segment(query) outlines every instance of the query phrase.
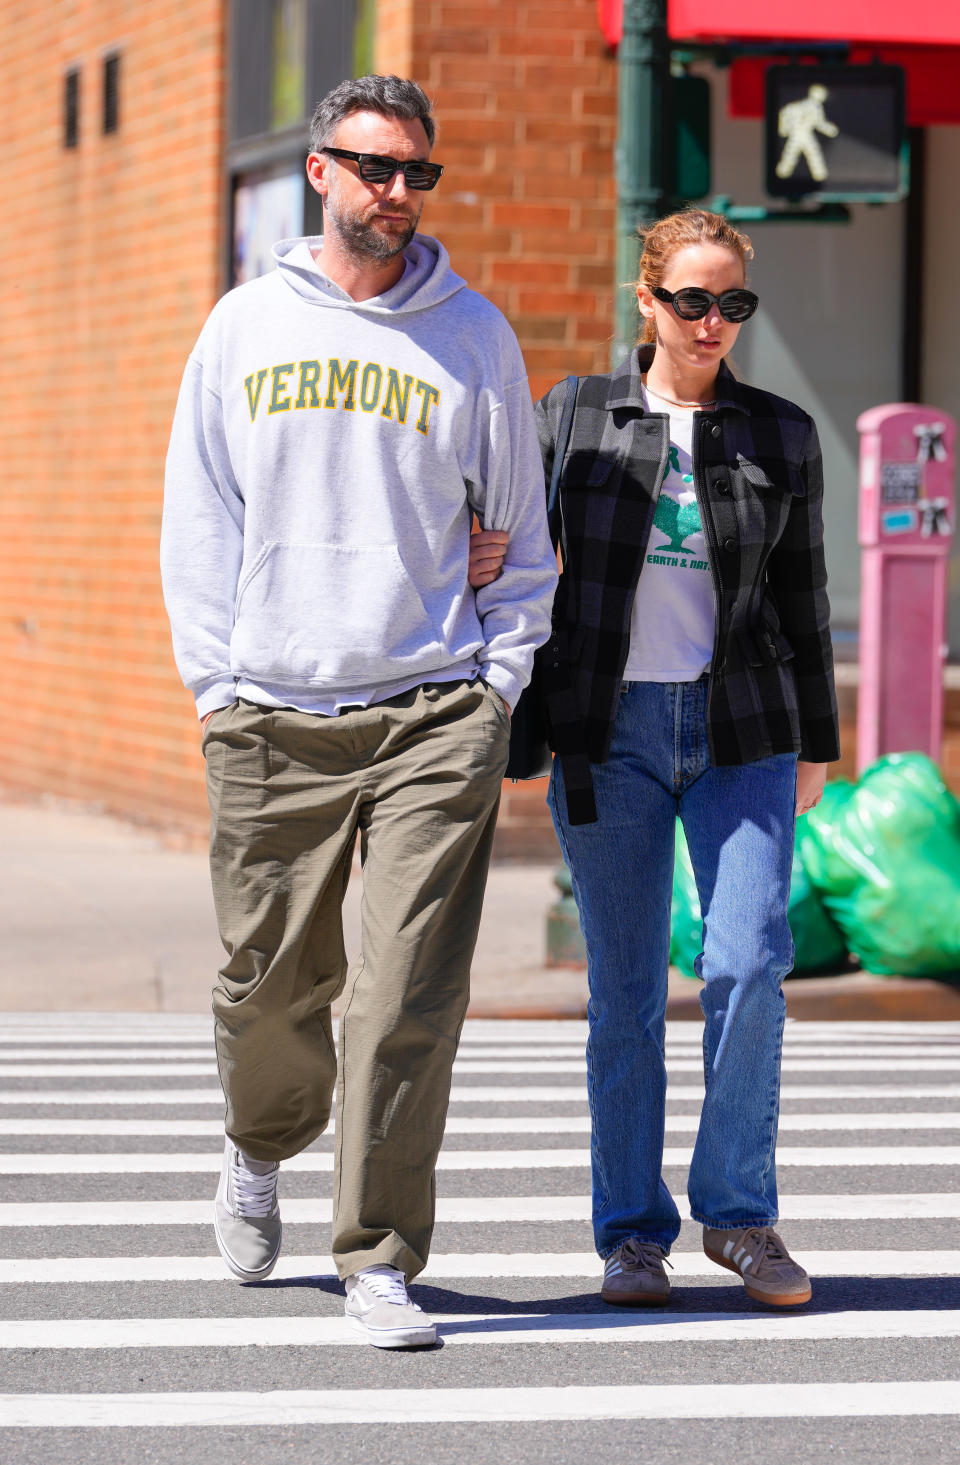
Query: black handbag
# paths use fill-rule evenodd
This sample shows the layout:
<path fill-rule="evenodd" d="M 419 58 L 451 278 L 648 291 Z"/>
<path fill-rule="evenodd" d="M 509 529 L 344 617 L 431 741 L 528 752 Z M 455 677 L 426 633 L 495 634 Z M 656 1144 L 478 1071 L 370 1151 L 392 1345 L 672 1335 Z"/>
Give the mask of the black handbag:
<path fill-rule="evenodd" d="M 548 736 L 548 722 L 542 669 L 538 654 L 534 660 L 530 682 L 521 694 L 512 713 L 508 761 L 504 777 L 514 781 L 542 778 L 551 774 L 552 757 Z M 551 541 L 556 551 L 562 540 L 562 514 L 559 495 L 560 477 L 570 438 L 579 382 L 579 377 L 569 376 L 566 380 L 566 393 L 555 447 L 547 507 L 547 514 Z"/>

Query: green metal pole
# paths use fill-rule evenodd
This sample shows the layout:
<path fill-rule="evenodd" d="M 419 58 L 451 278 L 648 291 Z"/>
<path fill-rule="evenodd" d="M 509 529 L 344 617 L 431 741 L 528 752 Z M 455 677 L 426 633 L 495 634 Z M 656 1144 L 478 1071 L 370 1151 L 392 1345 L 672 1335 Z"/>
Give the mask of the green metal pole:
<path fill-rule="evenodd" d="M 638 313 L 632 284 L 637 280 L 640 253 L 637 229 L 641 222 L 653 220 L 665 211 L 670 191 L 667 176 L 666 140 L 668 135 L 669 77 L 669 51 L 666 22 L 666 0 L 623 0 L 623 32 L 618 51 L 618 130 L 615 159 L 618 194 L 615 276 L 615 336 L 611 364 L 621 361 L 635 345 L 638 332 Z"/>

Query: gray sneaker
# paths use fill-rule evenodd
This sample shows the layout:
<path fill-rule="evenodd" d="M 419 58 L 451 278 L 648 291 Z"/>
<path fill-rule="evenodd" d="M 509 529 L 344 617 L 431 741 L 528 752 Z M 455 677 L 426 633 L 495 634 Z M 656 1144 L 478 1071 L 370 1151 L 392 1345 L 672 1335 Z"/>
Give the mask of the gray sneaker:
<path fill-rule="evenodd" d="M 276 1191 L 280 1164 L 254 1161 L 246 1156 L 227 1138 L 220 1181 L 215 1200 L 215 1232 L 218 1248 L 231 1271 L 244 1282 L 255 1282 L 265 1279 L 274 1268 L 281 1248 L 282 1229 Z"/>
<path fill-rule="evenodd" d="M 789 1255 L 781 1238 L 770 1226 L 756 1226 L 741 1229 L 727 1230 L 703 1228 L 703 1248 L 707 1257 L 722 1266 L 741 1275 L 747 1295 L 754 1300 L 778 1306 L 800 1305 L 810 1300 L 813 1291 L 808 1274 Z"/>
<path fill-rule="evenodd" d="M 665 1271 L 666 1252 L 659 1244 L 630 1237 L 606 1260 L 600 1299 L 609 1304 L 627 1306 L 658 1306 L 667 1303 L 670 1293 L 670 1283 Z"/>
<path fill-rule="evenodd" d="M 347 1278 L 345 1284 L 347 1291 L 345 1314 L 355 1328 L 365 1331 L 370 1342 L 375 1346 L 383 1348 L 406 1348 L 433 1346 L 437 1341 L 436 1327 L 431 1318 L 409 1299 L 406 1289 L 404 1273 L 386 1264 L 365 1269 Z"/>

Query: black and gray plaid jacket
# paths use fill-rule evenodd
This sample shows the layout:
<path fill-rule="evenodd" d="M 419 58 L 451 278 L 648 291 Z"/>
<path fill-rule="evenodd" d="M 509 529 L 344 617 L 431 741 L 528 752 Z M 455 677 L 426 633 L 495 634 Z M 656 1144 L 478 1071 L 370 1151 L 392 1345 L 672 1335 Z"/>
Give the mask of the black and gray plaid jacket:
<path fill-rule="evenodd" d="M 716 637 L 709 679 L 707 719 L 712 764 L 737 765 L 782 752 L 796 752 L 805 760 L 824 763 L 840 757 L 822 530 L 822 464 L 816 425 L 803 410 L 783 399 L 738 381 L 721 365 L 715 408 L 696 417 L 693 447 L 694 478 L 715 594 Z M 560 481 L 564 569 L 556 595 L 551 639 L 538 654 L 554 751 L 562 761 L 571 823 L 597 819 L 589 764 L 607 759 L 629 641 L 631 612 L 668 454 L 668 418 L 644 412 L 640 378 L 651 362 L 654 347 L 640 347 L 610 375 L 582 378 Z M 547 483 L 550 479 L 565 384 L 559 382 L 536 407 Z"/>

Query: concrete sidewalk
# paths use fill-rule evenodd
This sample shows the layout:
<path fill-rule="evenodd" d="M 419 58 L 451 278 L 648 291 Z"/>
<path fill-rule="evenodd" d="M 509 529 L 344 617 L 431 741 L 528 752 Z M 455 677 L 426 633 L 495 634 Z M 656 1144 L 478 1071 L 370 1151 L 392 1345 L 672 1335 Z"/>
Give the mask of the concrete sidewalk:
<path fill-rule="evenodd" d="M 150 832 L 61 803 L 0 803 L 0 1011 L 127 1011 L 206 1012 L 222 950 L 214 921 L 206 855 L 172 848 Z M 587 992 L 584 970 L 545 967 L 545 916 L 557 894 L 551 866 L 498 864 L 491 871 L 472 978 L 472 1016 L 583 1017 Z M 934 982 L 857 975 L 787 982 L 788 1011 L 795 1017 L 918 1020 L 960 1019 L 960 988 Z M 698 985 L 671 972 L 669 1016 L 699 1019 Z M 348 955 L 359 949 L 361 888 L 356 869 L 345 901 L 344 918 Z"/>
<path fill-rule="evenodd" d="M 0 1010 L 68 1010 L 208 1012 L 210 993 L 222 955 L 214 917 L 206 854 L 174 849 L 148 831 L 61 803 L 6 803 L 0 805 Z M 557 893 L 549 865 L 498 865 L 492 871 L 473 971 L 474 1009 L 487 1013 L 498 1010 L 583 1014 L 587 997 L 584 971 L 544 969 L 546 912 Z M 344 923 L 348 956 L 359 950 L 361 887 L 357 865 L 345 900 Z"/>

